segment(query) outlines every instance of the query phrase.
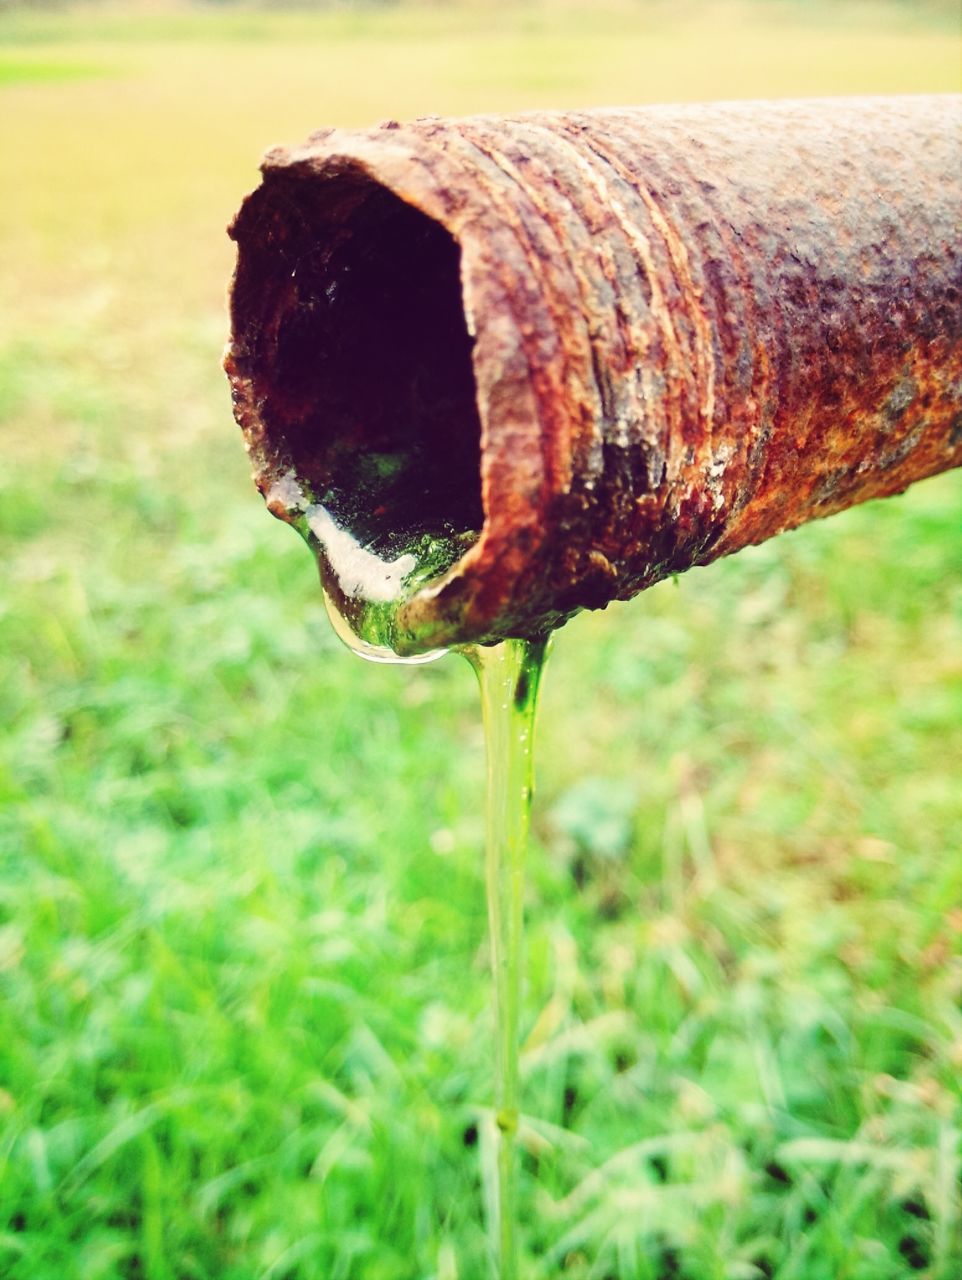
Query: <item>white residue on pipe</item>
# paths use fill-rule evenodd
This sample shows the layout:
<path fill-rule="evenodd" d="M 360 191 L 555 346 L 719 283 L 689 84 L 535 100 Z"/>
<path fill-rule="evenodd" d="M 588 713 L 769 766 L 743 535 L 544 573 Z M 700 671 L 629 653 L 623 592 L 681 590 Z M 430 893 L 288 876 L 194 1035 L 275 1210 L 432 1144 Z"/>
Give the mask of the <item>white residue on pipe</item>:
<path fill-rule="evenodd" d="M 346 530 L 339 528 L 325 507 L 316 504 L 307 507 L 305 514 L 308 525 L 322 547 L 327 561 L 338 580 L 342 592 L 349 598 L 359 598 L 372 603 L 390 602 L 399 596 L 403 580 L 416 568 L 417 560 L 413 554 L 406 553 L 391 561 L 386 561 L 364 547 Z"/>

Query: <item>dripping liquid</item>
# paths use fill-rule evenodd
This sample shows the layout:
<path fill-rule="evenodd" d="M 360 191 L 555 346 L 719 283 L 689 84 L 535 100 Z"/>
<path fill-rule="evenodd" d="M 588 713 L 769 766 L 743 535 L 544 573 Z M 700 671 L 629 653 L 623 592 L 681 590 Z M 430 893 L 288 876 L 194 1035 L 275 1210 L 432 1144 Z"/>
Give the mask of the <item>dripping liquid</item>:
<path fill-rule="evenodd" d="M 550 641 L 545 637 L 534 640 L 510 639 L 493 646 L 469 645 L 458 648 L 478 676 L 486 750 L 486 828 L 485 873 L 495 1024 L 496 1070 L 492 1133 L 496 1148 L 497 1179 L 486 1195 L 485 1214 L 498 1280 L 519 1280 L 519 1255 L 517 1231 L 517 1137 L 520 1115 L 519 1043 L 521 1006 L 524 875 L 533 782 L 533 742 L 539 686 Z M 412 540 L 402 554 L 386 562 L 335 526 L 323 508 L 307 507 L 298 526 L 317 554 L 328 612 L 336 634 L 357 655 L 375 662 L 422 663 L 443 656 L 445 649 L 401 659 L 390 647 L 393 613 L 424 581 L 446 571 L 465 549 L 458 537 Z"/>
<path fill-rule="evenodd" d="M 519 1263 L 517 1234 L 516 1143 L 520 1114 L 519 1056 L 523 925 L 524 872 L 533 784 L 533 741 L 538 692 L 549 641 L 507 640 L 493 647 L 469 646 L 462 650 L 479 677 L 486 748 L 486 887 L 496 1032 L 495 1139 L 497 1146 L 497 1188 L 486 1213 L 497 1259 L 499 1280 L 517 1280 Z"/>

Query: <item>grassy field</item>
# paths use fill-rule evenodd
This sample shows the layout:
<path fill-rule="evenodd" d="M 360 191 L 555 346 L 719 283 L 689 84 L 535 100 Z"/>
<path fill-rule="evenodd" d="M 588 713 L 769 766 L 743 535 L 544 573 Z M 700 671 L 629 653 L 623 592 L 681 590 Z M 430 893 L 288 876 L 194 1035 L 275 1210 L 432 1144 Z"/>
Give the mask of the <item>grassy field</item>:
<path fill-rule="evenodd" d="M 304 547 L 265 514 L 249 483 L 219 364 L 231 252 L 222 228 L 255 177 L 260 150 L 318 127 L 429 113 L 695 98 L 959 89 L 958 36 L 937 5 L 925 21 L 907 6 L 538 5 L 442 9 L 280 14 L 204 11 L 0 13 L 0 555 L 0 1274 L 7 1280 L 488 1280 L 484 1206 L 492 1159 L 492 1050 L 484 935 L 480 726 L 473 676 L 456 658 L 414 672 L 359 664 L 332 637 Z M 529 1280 L 958 1280 L 962 1267 L 962 479 L 958 471 L 657 588 L 630 604 L 576 620 L 557 639 L 544 690 L 528 908 L 522 1197 Z"/>

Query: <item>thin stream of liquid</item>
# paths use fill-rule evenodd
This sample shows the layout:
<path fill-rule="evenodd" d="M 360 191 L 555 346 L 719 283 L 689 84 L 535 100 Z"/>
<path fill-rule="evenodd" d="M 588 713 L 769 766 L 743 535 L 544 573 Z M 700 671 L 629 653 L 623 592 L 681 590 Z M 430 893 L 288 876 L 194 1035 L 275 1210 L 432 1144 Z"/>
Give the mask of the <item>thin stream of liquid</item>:
<path fill-rule="evenodd" d="M 533 739 L 539 686 L 549 644 L 546 638 L 535 641 L 509 640 L 493 647 L 471 646 L 461 649 L 479 677 L 486 748 L 486 883 L 496 1031 L 495 1117 L 497 1133 L 497 1196 L 489 1211 L 490 1229 L 498 1262 L 498 1280 L 519 1280 L 516 1141 L 520 1112 L 519 1058 L 522 961 L 524 876 L 533 781 Z"/>
<path fill-rule="evenodd" d="M 468 645 L 459 649 L 478 675 L 486 746 L 486 882 L 496 1035 L 495 1121 L 497 1134 L 497 1181 L 487 1216 L 498 1280 L 519 1280 L 516 1144 L 520 1112 L 519 1047 L 521 998 L 524 874 L 533 780 L 533 737 L 539 687 L 550 637 L 535 640 L 508 640 L 494 646 Z M 293 479 L 281 497 L 295 500 L 303 518 L 296 523 L 317 555 L 329 616 L 339 638 L 357 655 L 375 662 L 427 662 L 444 655 L 441 649 L 410 658 L 400 658 L 390 647 L 394 612 L 424 578 L 447 570 L 463 549 L 456 539 L 411 540 L 410 550 L 390 561 L 372 552 L 335 524 L 323 507 L 307 504 Z"/>

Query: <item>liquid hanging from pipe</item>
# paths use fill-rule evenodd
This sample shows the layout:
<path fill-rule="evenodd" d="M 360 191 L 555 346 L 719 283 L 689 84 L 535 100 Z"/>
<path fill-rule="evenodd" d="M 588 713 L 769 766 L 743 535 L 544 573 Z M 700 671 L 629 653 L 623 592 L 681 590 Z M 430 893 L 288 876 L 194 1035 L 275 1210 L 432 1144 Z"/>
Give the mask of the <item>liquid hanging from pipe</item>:
<path fill-rule="evenodd" d="M 318 553 L 326 590 L 351 630 L 387 653 L 423 656 L 440 647 L 543 635 L 580 610 L 623 599 L 668 576 L 962 463 L 962 96 L 682 106 L 388 123 L 364 132 L 323 131 L 266 155 L 261 186 L 246 199 L 230 230 L 238 246 L 227 369 L 257 484 L 274 514 L 298 527 Z"/>

